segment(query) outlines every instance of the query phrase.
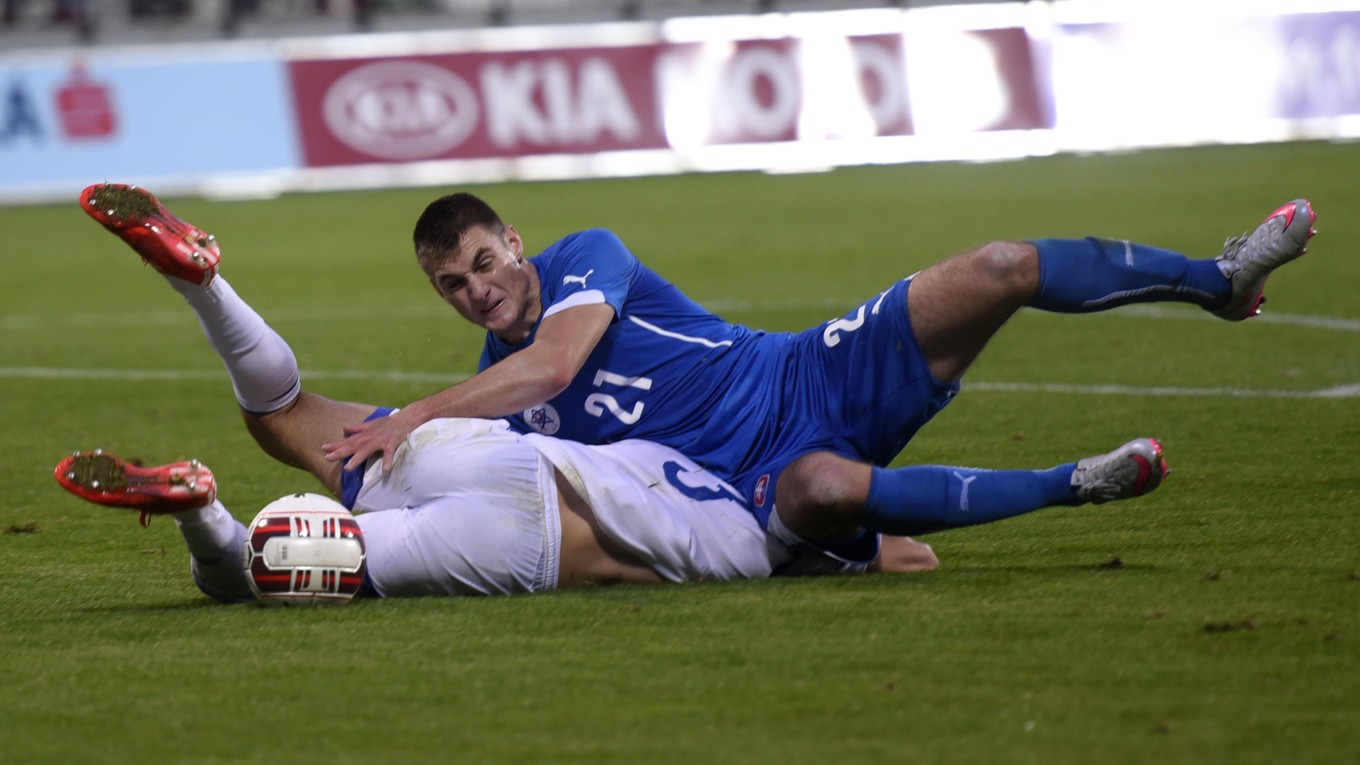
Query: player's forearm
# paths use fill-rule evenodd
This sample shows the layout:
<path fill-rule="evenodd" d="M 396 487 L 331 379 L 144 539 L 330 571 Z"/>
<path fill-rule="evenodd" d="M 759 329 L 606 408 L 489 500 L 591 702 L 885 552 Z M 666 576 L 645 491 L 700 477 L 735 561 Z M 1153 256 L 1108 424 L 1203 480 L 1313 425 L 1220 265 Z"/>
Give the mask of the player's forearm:
<path fill-rule="evenodd" d="M 408 414 L 422 423 L 438 418 L 459 417 L 497 418 L 516 414 L 552 398 L 567 388 L 574 370 L 567 370 L 537 358 L 527 349 L 492 366 L 468 380 L 412 403 Z"/>
<path fill-rule="evenodd" d="M 412 404 L 415 410 L 407 415 L 423 423 L 435 418 L 454 417 L 500 418 L 518 413 L 549 400 L 567 389 L 614 318 L 614 309 L 606 304 L 590 304 L 566 309 L 542 320 L 535 342 L 494 364 L 468 380 Z"/>

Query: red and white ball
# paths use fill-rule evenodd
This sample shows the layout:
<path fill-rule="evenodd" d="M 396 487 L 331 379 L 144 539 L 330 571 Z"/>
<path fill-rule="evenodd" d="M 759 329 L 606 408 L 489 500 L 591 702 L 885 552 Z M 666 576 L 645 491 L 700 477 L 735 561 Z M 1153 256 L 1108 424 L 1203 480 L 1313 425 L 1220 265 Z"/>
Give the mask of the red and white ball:
<path fill-rule="evenodd" d="M 366 568 L 366 553 L 362 531 L 349 510 L 334 500 L 318 494 L 304 493 L 287 496 L 270 503 L 259 512 L 248 528 L 244 553 L 245 568 L 249 585 L 259 603 L 265 605 L 298 605 L 343 604 L 349 602 L 362 586 Z"/>

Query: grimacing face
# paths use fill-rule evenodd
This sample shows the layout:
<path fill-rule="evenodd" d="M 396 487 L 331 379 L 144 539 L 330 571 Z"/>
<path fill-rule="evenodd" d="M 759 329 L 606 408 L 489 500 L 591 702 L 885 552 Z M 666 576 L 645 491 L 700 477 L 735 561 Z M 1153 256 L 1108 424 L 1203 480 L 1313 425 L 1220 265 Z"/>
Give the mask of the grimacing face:
<path fill-rule="evenodd" d="M 506 226 L 500 234 L 491 233 L 485 226 L 473 226 L 464 233 L 459 250 L 429 270 L 429 278 L 436 291 L 467 320 L 492 332 L 508 343 L 517 344 L 525 339 L 542 311 L 536 270 L 523 258 L 523 243 L 513 226 Z"/>

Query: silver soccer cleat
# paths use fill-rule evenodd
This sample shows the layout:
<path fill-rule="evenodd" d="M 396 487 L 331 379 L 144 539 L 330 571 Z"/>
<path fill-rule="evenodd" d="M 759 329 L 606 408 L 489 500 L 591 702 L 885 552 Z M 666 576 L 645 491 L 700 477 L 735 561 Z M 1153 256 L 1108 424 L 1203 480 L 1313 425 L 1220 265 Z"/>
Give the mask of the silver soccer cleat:
<path fill-rule="evenodd" d="M 1218 267 L 1231 284 L 1231 296 L 1223 306 L 1210 309 L 1217 316 L 1234 322 L 1257 316 L 1264 301 L 1263 289 L 1267 278 L 1276 268 L 1301 256 L 1306 252 L 1309 239 L 1317 233 L 1312 224 L 1316 221 L 1316 214 L 1307 200 L 1297 199 L 1273 211 L 1251 234 L 1227 239 L 1222 254 L 1216 259 Z"/>
<path fill-rule="evenodd" d="M 1139 496 L 1153 491 L 1170 472 L 1164 460 L 1160 442 L 1153 438 L 1138 438 L 1110 452 L 1078 461 L 1071 482 L 1081 500 L 1097 504 Z"/>

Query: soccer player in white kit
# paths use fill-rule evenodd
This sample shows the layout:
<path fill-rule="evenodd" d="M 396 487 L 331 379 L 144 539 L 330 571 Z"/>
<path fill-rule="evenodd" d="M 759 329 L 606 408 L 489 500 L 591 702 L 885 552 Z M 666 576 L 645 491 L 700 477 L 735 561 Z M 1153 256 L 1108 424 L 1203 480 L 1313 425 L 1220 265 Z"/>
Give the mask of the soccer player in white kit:
<path fill-rule="evenodd" d="M 378 459 L 364 472 L 344 473 L 338 463 L 326 459 L 320 444 L 339 439 L 347 427 L 392 411 L 365 404 L 332 401 L 302 389 L 296 359 L 285 341 L 217 274 L 220 252 L 212 237 L 171 215 L 148 193 L 134 188 L 102 186 L 100 214 L 88 211 L 163 274 L 197 314 L 207 340 L 223 360 L 249 429 L 268 454 L 313 474 L 358 515 L 368 551 L 367 592 L 380 596 L 526 593 L 594 583 L 684 581 L 764 577 L 779 573 L 823 573 L 865 569 L 864 565 L 839 561 L 815 550 L 794 549 L 765 533 L 731 488 L 673 449 L 642 440 L 590 446 L 510 430 L 504 421 L 465 419 L 434 420 L 411 432 L 386 473 Z M 57 466 L 57 478 L 68 490 L 94 502 L 172 514 L 191 551 L 194 577 L 205 593 L 227 601 L 250 598 L 241 559 L 246 529 L 216 497 L 216 478 L 197 462 L 143 469 L 100 452 L 74 454 Z M 897 538 L 888 549 L 882 567 L 893 571 L 932 568 L 937 562 L 928 546 Z"/>
<path fill-rule="evenodd" d="M 639 440 L 597 447 L 512 432 L 503 420 L 445 419 L 429 422 L 411 435 L 387 474 L 371 465 L 352 504 L 368 556 L 363 592 L 380 597 L 521 594 L 590 584 L 670 582 L 762 578 L 779 573 L 827 573 L 854 569 L 810 551 L 796 551 L 766 534 L 747 510 L 714 478 L 675 450 Z M 251 599 L 242 556 L 247 530 L 216 497 L 216 478 L 205 466 L 187 461 L 154 468 L 136 467 L 102 451 L 68 456 L 57 468 L 57 479 L 74 494 L 98 503 L 171 514 L 189 549 L 194 580 L 206 594 L 229 603 Z M 917 559 L 918 567 L 930 567 L 934 558 Z"/>

